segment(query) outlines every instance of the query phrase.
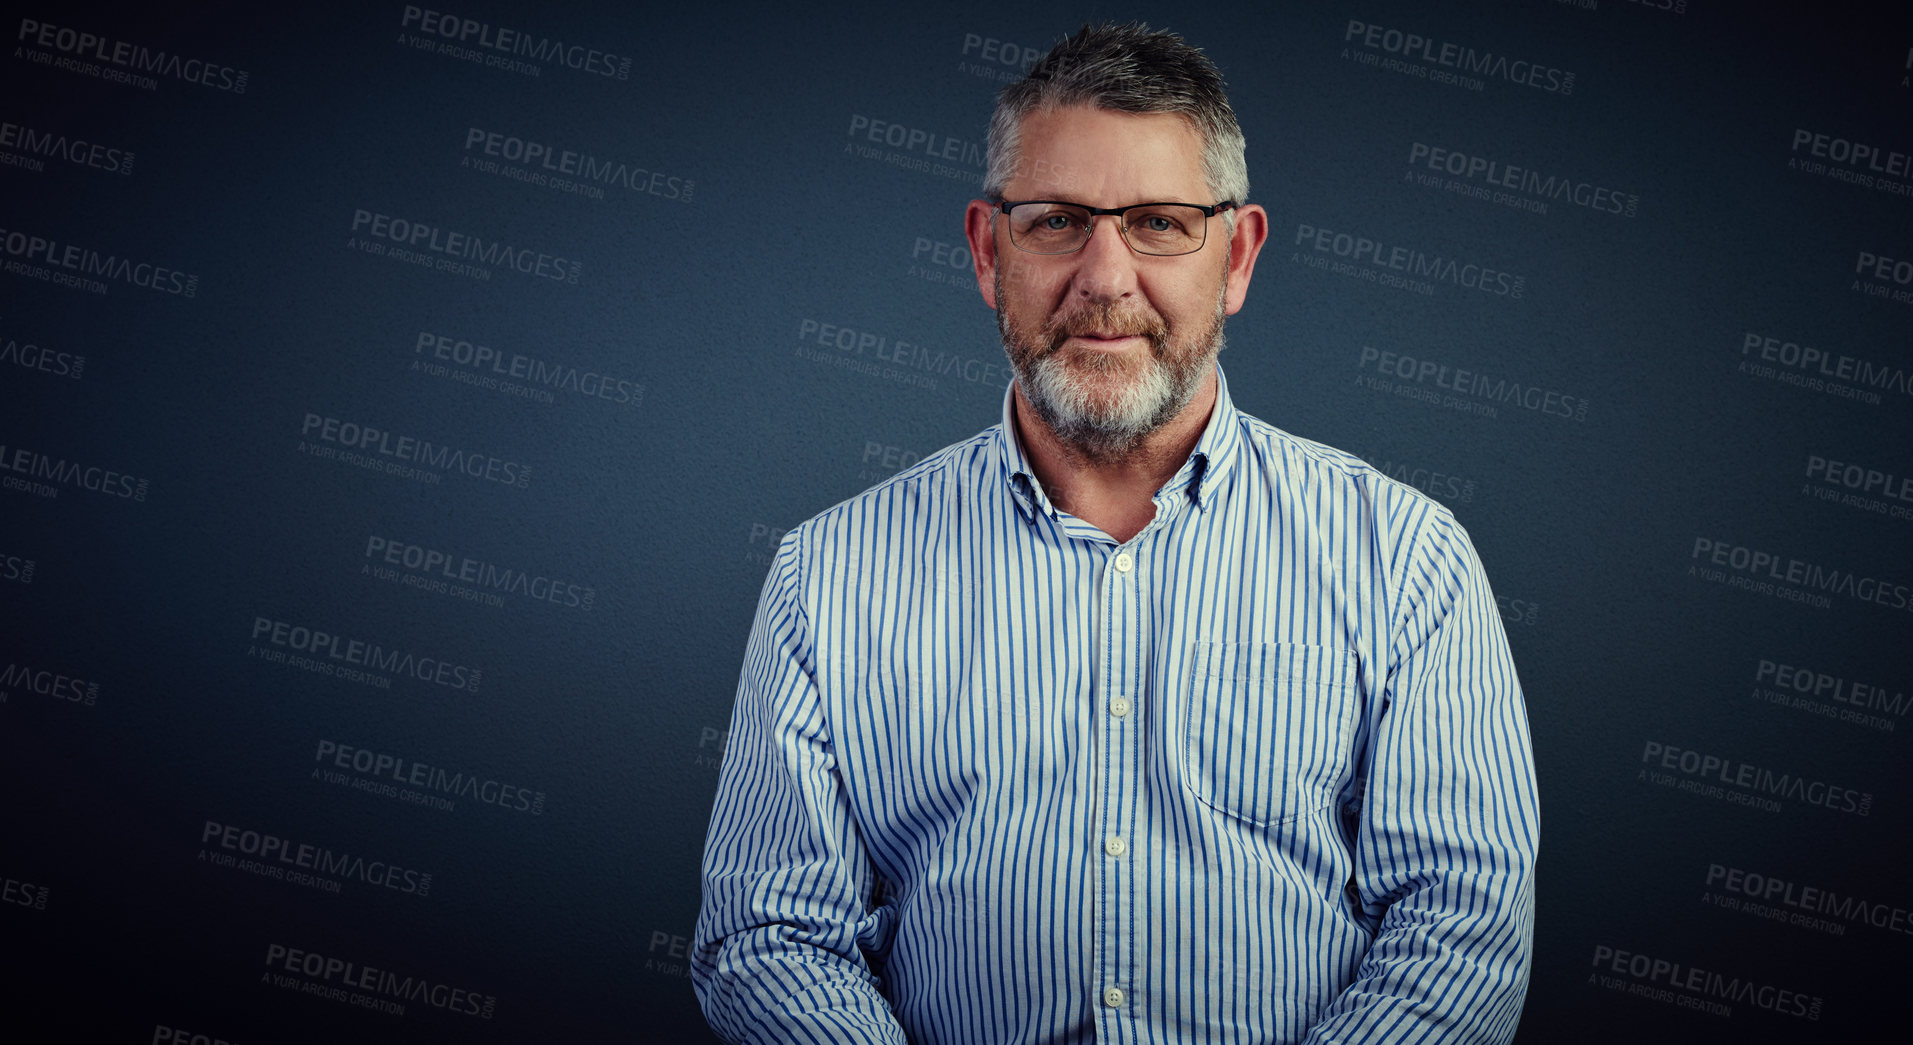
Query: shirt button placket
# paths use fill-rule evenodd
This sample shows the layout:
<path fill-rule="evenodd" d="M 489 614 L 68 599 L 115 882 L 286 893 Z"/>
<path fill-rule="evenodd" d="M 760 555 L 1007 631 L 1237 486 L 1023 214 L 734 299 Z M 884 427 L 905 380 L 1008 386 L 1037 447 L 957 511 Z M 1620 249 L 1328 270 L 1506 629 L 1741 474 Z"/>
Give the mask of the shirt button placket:
<path fill-rule="evenodd" d="M 1119 984 L 1131 981 L 1132 892 L 1138 885 L 1132 873 L 1131 838 L 1124 838 L 1124 826 L 1133 822 L 1135 782 L 1131 769 L 1137 760 L 1135 731 L 1124 728 L 1134 705 L 1129 695 L 1141 684 L 1142 620 L 1138 555 L 1120 547 L 1108 562 L 1104 589 L 1105 625 L 1110 630 L 1102 679 L 1105 715 L 1102 722 L 1105 782 L 1103 793 L 1103 917 L 1099 999 L 1106 1017 L 1123 1022 L 1129 997 Z"/>

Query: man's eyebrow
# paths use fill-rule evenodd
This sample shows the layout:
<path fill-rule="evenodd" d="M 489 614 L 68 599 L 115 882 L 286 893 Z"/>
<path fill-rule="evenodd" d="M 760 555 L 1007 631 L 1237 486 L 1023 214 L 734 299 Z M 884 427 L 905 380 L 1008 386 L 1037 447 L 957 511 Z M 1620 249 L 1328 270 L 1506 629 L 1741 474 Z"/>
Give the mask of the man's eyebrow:
<path fill-rule="evenodd" d="M 1197 205 L 1177 194 L 1170 194 L 1145 199 L 1124 206 L 1143 206 L 1162 203 L 1171 203 Z M 1098 205 L 1060 196 L 1056 196 L 1024 201 L 1010 201 L 1014 202 L 1047 202 L 1060 203 L 1086 207 L 1094 207 Z"/>

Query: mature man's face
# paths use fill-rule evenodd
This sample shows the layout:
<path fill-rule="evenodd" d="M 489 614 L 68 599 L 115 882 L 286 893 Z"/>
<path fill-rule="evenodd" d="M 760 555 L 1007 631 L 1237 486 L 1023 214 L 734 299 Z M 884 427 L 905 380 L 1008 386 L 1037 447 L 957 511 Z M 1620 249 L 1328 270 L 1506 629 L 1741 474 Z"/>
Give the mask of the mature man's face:
<path fill-rule="evenodd" d="M 989 288 L 1001 333 L 1025 399 L 1056 436 L 1092 459 L 1119 459 L 1185 408 L 1209 376 L 1222 343 L 1222 319 L 1240 308 L 1242 295 L 1227 293 L 1230 242 L 1224 218 L 1209 218 L 1206 244 L 1196 253 L 1171 257 L 1138 255 L 1123 241 L 1115 216 L 1096 217 L 1090 241 L 1076 254 L 1036 255 L 1012 247 L 1006 217 L 990 219 Z M 1039 111 L 1024 118 L 1016 173 L 1006 183 L 1003 196 L 1012 201 L 1052 199 L 1104 208 L 1151 202 L 1217 203 L 1202 174 L 1200 138 L 1190 121 L 1172 114 L 1128 114 L 1083 106 Z M 982 278 L 986 252 L 975 242 L 980 231 L 974 204 L 970 231 Z"/>

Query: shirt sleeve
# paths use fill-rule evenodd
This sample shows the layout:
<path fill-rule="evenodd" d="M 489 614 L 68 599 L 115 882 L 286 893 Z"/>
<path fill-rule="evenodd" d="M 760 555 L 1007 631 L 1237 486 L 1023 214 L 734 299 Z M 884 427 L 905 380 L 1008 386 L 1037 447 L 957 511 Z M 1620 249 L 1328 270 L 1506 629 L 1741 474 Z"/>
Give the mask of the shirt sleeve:
<path fill-rule="evenodd" d="M 747 650 L 703 859 L 703 895 L 690 968 L 700 1004 L 711 1027 L 727 1042 L 904 1043 L 905 1037 L 883 995 L 866 953 L 878 939 L 879 915 L 867 901 L 875 878 L 843 791 L 814 673 L 815 659 L 800 595 L 799 538 L 795 533 L 784 537 L 760 601 Z"/>
<path fill-rule="evenodd" d="M 1356 838 L 1356 890 L 1365 916 L 1378 919 L 1375 937 L 1350 986 L 1332 1003 L 1304 1041 L 1310 1045 L 1373 1043 L 1504 1043 L 1513 1038 L 1527 988 L 1532 939 L 1533 874 L 1538 842 L 1538 811 L 1531 747 L 1523 700 L 1494 597 L 1466 535 L 1445 509 L 1430 514 L 1404 570 L 1382 705 L 1367 762 L 1364 803 Z"/>

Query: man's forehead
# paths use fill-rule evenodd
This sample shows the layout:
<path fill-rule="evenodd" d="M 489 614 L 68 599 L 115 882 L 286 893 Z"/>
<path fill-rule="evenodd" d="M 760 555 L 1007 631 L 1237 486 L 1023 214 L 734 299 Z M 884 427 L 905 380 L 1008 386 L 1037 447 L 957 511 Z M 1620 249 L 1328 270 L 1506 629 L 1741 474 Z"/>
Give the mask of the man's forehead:
<path fill-rule="evenodd" d="M 1025 116 L 1019 129 L 1017 163 L 1009 182 L 1019 188 L 1039 190 L 1111 191 L 1124 194 L 1147 193 L 1151 199 L 1192 201 L 1208 194 L 1203 174 L 1201 138 L 1192 120 L 1177 113 L 1135 113 L 1081 105 L 1038 109 Z"/>

